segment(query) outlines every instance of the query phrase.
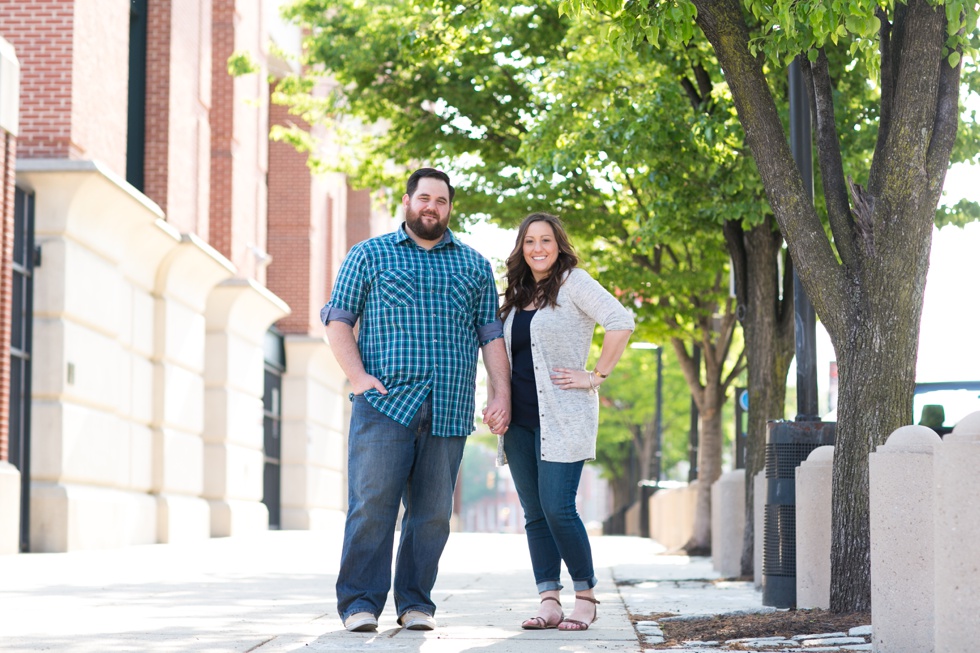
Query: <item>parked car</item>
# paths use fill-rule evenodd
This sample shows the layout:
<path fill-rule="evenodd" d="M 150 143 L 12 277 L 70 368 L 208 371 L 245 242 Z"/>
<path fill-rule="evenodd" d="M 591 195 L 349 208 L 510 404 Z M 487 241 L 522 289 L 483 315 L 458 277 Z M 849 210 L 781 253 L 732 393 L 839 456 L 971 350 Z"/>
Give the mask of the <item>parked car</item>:
<path fill-rule="evenodd" d="M 913 423 L 928 426 L 941 435 L 951 432 L 954 426 L 965 416 L 980 410 L 980 381 L 953 381 L 949 382 L 916 383 L 913 401 Z"/>

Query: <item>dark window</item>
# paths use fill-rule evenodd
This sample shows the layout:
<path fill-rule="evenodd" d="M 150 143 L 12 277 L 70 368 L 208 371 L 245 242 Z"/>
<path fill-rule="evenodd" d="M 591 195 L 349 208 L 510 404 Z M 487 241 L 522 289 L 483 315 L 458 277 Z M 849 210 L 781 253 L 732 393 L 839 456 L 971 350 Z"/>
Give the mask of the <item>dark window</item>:
<path fill-rule="evenodd" d="M 30 446 L 30 429 L 33 271 L 37 255 L 34 244 L 34 196 L 18 187 L 15 191 L 14 246 L 12 269 L 12 333 L 10 355 L 9 431 L 10 443 L 10 462 L 19 470 L 21 477 L 20 536 L 20 551 L 29 551 Z"/>
<path fill-rule="evenodd" d="M 145 108 L 147 39 L 147 0 L 131 0 L 129 46 L 129 82 L 127 134 L 127 159 L 126 180 L 133 186 L 142 191 L 144 187 Z"/>
<path fill-rule="evenodd" d="M 265 361 L 263 407 L 264 445 L 264 473 L 263 502 L 268 508 L 270 529 L 279 529 L 281 525 L 281 409 L 282 375 L 285 369 L 284 339 L 276 329 L 270 329 L 265 336 Z"/>

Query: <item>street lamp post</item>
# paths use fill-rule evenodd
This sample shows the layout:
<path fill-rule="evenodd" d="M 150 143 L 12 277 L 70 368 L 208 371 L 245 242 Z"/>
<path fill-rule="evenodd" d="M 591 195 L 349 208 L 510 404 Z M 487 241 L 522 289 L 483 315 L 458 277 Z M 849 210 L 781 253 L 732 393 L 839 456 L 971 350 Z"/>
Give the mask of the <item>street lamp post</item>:
<path fill-rule="evenodd" d="M 654 350 L 656 354 L 655 412 L 654 417 L 655 436 L 657 445 L 655 456 L 655 476 L 656 486 L 659 486 L 663 472 L 662 466 L 663 462 L 662 451 L 663 442 L 662 423 L 662 384 L 663 380 L 662 367 L 662 348 L 653 343 L 641 342 L 635 342 L 630 345 L 631 349 L 646 350 Z"/>
<path fill-rule="evenodd" d="M 630 345 L 631 349 L 650 350 L 656 350 L 656 371 L 654 429 L 655 434 L 656 448 L 654 455 L 654 483 L 652 488 L 646 479 L 640 479 L 640 523 L 641 533 L 645 535 L 649 533 L 649 526 L 650 520 L 648 499 L 659 487 L 662 475 L 662 449 L 663 443 L 662 426 L 662 348 L 653 343 L 640 342 L 635 342 Z"/>

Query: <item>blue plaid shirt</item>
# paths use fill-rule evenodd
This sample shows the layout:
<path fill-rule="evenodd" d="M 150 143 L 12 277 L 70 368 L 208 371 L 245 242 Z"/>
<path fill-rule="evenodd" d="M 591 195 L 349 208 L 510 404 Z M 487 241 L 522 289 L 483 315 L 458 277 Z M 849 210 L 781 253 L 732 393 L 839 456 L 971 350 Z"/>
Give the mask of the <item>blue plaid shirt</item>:
<path fill-rule="evenodd" d="M 498 296 L 490 263 L 476 251 L 457 240 L 448 229 L 441 242 L 430 250 L 418 246 L 401 226 L 397 231 L 355 244 L 343 262 L 330 299 L 321 312 L 322 323 L 339 320 L 352 325 L 360 317 L 358 345 L 366 371 L 380 380 L 389 391 L 386 396 L 371 388 L 364 394 L 369 403 L 383 414 L 406 426 L 431 392 L 433 418 L 432 433 L 438 436 L 466 436 L 474 430 L 476 373 L 479 347 L 502 336 L 502 325 L 497 316 Z"/>

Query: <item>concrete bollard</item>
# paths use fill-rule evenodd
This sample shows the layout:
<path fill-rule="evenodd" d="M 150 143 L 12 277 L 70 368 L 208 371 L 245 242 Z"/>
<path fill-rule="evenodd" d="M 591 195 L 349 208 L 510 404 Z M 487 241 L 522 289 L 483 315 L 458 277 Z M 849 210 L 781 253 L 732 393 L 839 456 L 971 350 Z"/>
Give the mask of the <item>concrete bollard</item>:
<path fill-rule="evenodd" d="M 899 428 L 869 456 L 872 621 L 874 650 L 884 653 L 931 653 L 934 649 L 934 591 L 935 585 L 933 459 L 941 440 L 935 432 L 924 426 L 913 425 Z"/>
<path fill-rule="evenodd" d="M 724 577 L 736 577 L 741 575 L 741 555 L 745 524 L 745 469 L 739 469 L 725 473 L 712 485 L 711 492 L 712 507 L 711 528 L 712 563 L 715 570 Z"/>
<path fill-rule="evenodd" d="M 797 542 L 796 569 L 797 607 L 829 609 L 830 605 L 832 501 L 833 446 L 821 446 L 813 450 L 795 470 L 796 496 L 796 526 Z"/>
<path fill-rule="evenodd" d="M 684 487 L 657 491 L 649 499 L 650 531 L 649 536 L 665 547 L 666 551 L 675 551 L 686 545 L 692 536 L 697 493 L 697 480 Z"/>
<path fill-rule="evenodd" d="M 942 553 L 935 558 L 935 653 L 964 652 L 975 649 L 980 636 L 980 566 L 977 553 L 980 540 L 980 412 L 974 412 L 960 420 L 935 451 L 935 551 Z"/>
<path fill-rule="evenodd" d="M 768 484 L 764 468 L 755 475 L 753 486 L 753 566 L 754 573 L 753 577 L 755 588 L 762 590 L 763 574 L 763 560 L 765 529 L 765 506 L 768 488 Z"/>
<path fill-rule="evenodd" d="M 20 542 L 20 501 L 21 475 L 15 466 L 5 461 L 0 461 L 0 555 L 18 553 Z"/>

